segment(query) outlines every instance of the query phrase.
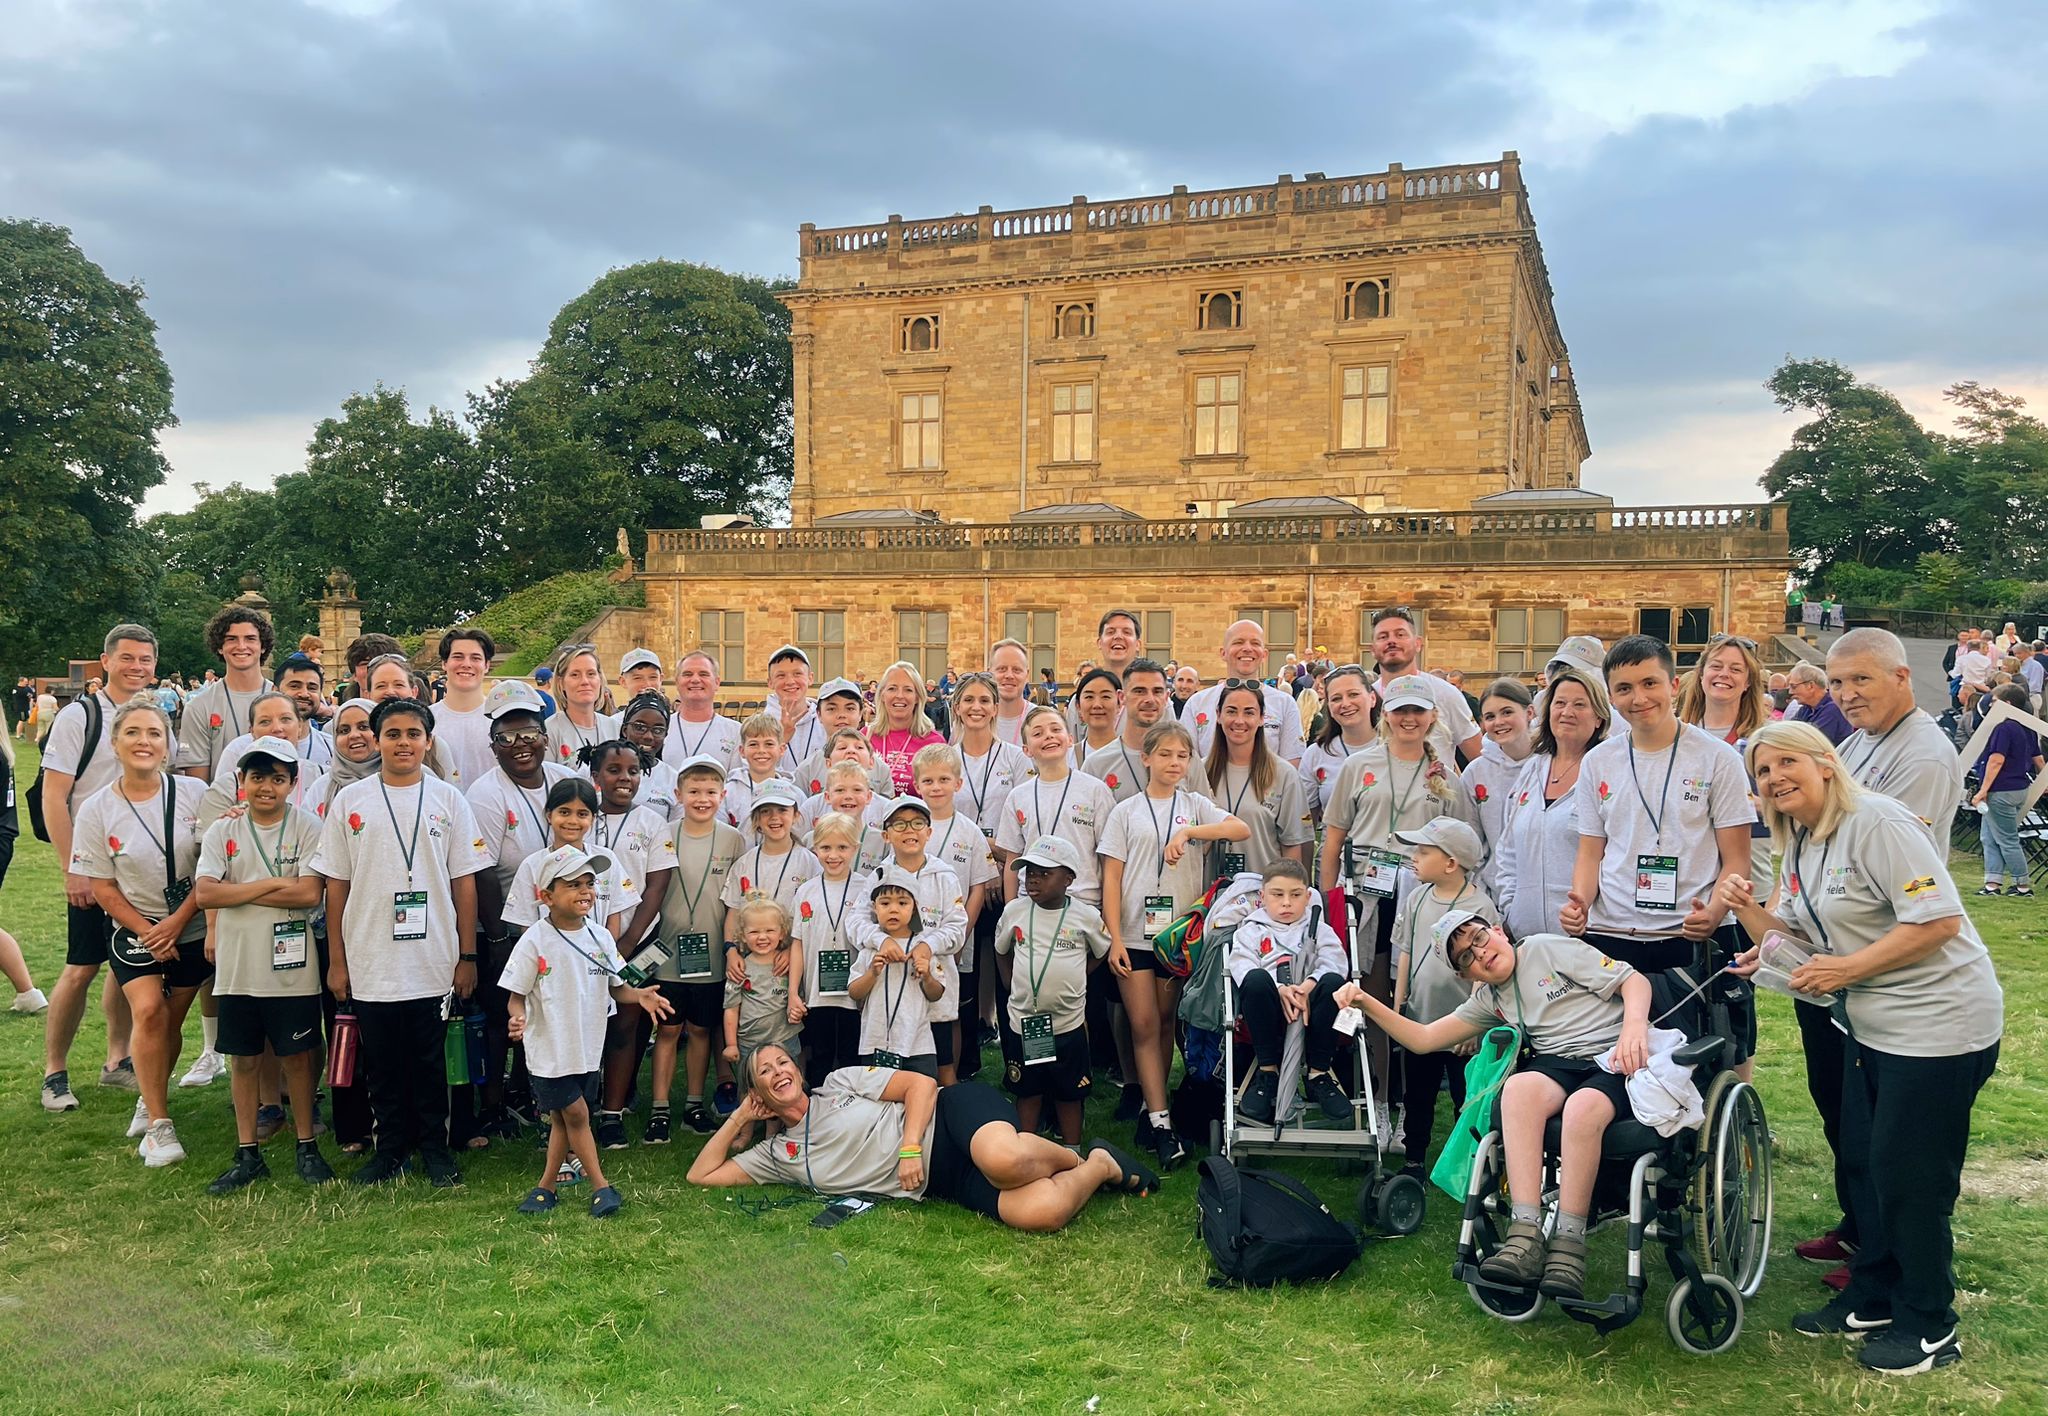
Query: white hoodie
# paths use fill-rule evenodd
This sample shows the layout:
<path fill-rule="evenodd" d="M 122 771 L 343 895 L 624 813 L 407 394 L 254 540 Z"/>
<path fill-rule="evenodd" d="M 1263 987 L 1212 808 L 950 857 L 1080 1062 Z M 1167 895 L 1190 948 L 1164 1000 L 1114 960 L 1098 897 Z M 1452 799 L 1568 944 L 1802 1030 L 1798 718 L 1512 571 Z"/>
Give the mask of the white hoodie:
<path fill-rule="evenodd" d="M 1487 853 L 1476 876 L 1481 889 L 1493 896 L 1497 877 L 1497 863 L 1504 826 L 1506 802 L 1528 760 L 1517 761 L 1509 757 L 1496 740 L 1489 737 L 1484 740 L 1480 756 L 1463 769 L 1461 780 L 1465 793 L 1476 804 L 1478 829 Z"/>
<path fill-rule="evenodd" d="M 1351 964 L 1340 941 L 1318 907 L 1312 903 L 1309 913 L 1295 923 L 1283 925 L 1273 921 L 1262 908 L 1255 909 L 1236 927 L 1226 965 L 1234 984 L 1240 985 L 1254 967 L 1275 973 L 1283 960 L 1294 959 L 1293 979 L 1294 983 L 1332 973 L 1349 977 Z M 1317 931 L 1312 942 L 1305 938 L 1312 920 Z M 1312 965 L 1304 967 L 1304 959 L 1312 956 Z"/>

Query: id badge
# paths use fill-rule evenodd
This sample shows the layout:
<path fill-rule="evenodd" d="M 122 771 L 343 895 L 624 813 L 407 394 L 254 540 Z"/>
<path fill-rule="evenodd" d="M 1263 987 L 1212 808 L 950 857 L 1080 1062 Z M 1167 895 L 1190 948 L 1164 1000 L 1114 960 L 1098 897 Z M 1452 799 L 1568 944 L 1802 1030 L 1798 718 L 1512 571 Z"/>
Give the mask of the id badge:
<path fill-rule="evenodd" d="M 1167 929 L 1174 919 L 1173 897 L 1169 895 L 1148 895 L 1144 899 L 1143 930 L 1147 936 L 1155 936 Z"/>
<path fill-rule="evenodd" d="M 1677 857 L 1638 854 L 1636 865 L 1635 906 L 1640 909 L 1673 912 L 1677 909 Z"/>
<path fill-rule="evenodd" d="M 986 839 L 992 842 L 996 834 L 994 828 L 985 826 L 981 828 Z"/>
<path fill-rule="evenodd" d="M 1356 1037 L 1364 1022 L 1364 1016 L 1361 1010 L 1355 1007 L 1347 1007 L 1339 1010 L 1332 1024 L 1336 1031 L 1350 1037 Z"/>
<path fill-rule="evenodd" d="M 705 932 L 688 932 L 676 934 L 674 956 L 679 974 L 686 979 L 697 980 L 709 977 L 712 972 L 709 934 Z"/>
<path fill-rule="evenodd" d="M 1246 856 L 1240 852 L 1225 852 L 1220 855 L 1219 875 L 1226 878 L 1233 878 L 1246 870 Z"/>
<path fill-rule="evenodd" d="M 644 987 L 653 981 L 659 967 L 669 956 L 668 948 L 657 939 L 650 939 L 645 946 L 624 963 L 619 975 L 621 980 L 635 987 Z"/>
<path fill-rule="evenodd" d="M 394 892 L 393 903 L 393 940 L 398 941 L 423 941 L 427 936 L 428 899 L 425 891 Z"/>
<path fill-rule="evenodd" d="M 845 996 L 848 992 L 851 959 L 850 951 L 842 949 L 825 949 L 819 951 L 817 985 L 819 996 Z"/>
<path fill-rule="evenodd" d="M 876 1050 L 870 1054 L 870 1065 L 878 1068 L 901 1069 L 903 1060 L 900 1055 L 884 1050 Z"/>
<path fill-rule="evenodd" d="M 1021 1020 L 1022 1055 L 1026 1067 L 1056 1061 L 1056 1046 L 1052 1015 L 1047 1012 L 1025 1014 Z"/>
<path fill-rule="evenodd" d="M 1393 899 L 1397 894 L 1400 872 L 1405 860 L 1399 853 L 1382 849 L 1368 849 L 1365 853 L 1365 860 L 1357 875 L 1357 887 L 1364 893 L 1380 899 Z"/>
<path fill-rule="evenodd" d="M 308 959 L 308 923 L 304 920 L 289 920 L 273 923 L 273 971 L 280 971 L 304 968 Z"/>

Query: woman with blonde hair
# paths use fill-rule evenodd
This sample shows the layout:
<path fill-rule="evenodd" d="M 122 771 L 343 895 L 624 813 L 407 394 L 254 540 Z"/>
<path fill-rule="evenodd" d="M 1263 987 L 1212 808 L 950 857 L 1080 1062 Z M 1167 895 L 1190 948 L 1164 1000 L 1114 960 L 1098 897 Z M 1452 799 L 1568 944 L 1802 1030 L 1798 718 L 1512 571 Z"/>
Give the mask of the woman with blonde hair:
<path fill-rule="evenodd" d="M 581 751 L 619 737 L 619 718 L 603 711 L 610 690 L 594 646 L 582 643 L 566 648 L 555 663 L 552 685 L 559 710 L 545 720 L 550 749 L 549 761 L 572 770 Z"/>
<path fill-rule="evenodd" d="M 1723 633 L 1710 640 L 1698 663 L 1681 681 L 1676 712 L 1681 722 L 1698 726 L 1733 746 L 1745 740 L 1770 719 L 1770 708 L 1766 693 L 1766 676 L 1753 640 Z"/>
<path fill-rule="evenodd" d="M 886 668 L 877 683 L 875 721 L 869 740 L 876 759 L 886 765 L 898 796 L 916 796 L 913 760 L 922 747 L 945 741 L 927 713 L 923 677 L 913 664 L 899 660 Z"/>

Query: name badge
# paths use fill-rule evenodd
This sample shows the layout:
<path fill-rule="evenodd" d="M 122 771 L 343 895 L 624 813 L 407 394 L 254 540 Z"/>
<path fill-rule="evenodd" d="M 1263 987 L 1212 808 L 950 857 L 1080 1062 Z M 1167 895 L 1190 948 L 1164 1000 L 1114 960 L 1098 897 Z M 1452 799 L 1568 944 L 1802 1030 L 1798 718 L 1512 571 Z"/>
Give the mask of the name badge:
<path fill-rule="evenodd" d="M 709 936 L 707 932 L 686 932 L 676 934 L 674 945 L 674 958 L 679 974 L 686 979 L 702 979 L 711 976 L 711 956 Z"/>
<path fill-rule="evenodd" d="M 1172 895 L 1151 895 L 1144 898 L 1143 929 L 1146 935 L 1155 936 L 1168 928 L 1174 919 L 1173 899 Z"/>
<path fill-rule="evenodd" d="M 901 1069 L 902 1065 L 902 1059 L 900 1055 L 884 1050 L 878 1049 L 870 1054 L 870 1065 L 880 1068 Z"/>
<path fill-rule="evenodd" d="M 1348 1007 L 1339 1010 L 1332 1024 L 1335 1030 L 1347 1036 L 1356 1037 L 1364 1022 L 1364 1016 L 1360 1008 Z"/>
<path fill-rule="evenodd" d="M 302 968 L 306 966 L 308 958 L 308 923 L 304 920 L 290 920 L 273 923 L 273 970 L 278 971 Z"/>
<path fill-rule="evenodd" d="M 398 941 L 418 941 L 427 938 L 428 900 L 426 891 L 393 892 L 393 940 Z"/>
<path fill-rule="evenodd" d="M 1636 863 L 1635 905 L 1640 909 L 1673 912 L 1677 907 L 1677 858 L 1672 856 L 1638 855 Z"/>
<path fill-rule="evenodd" d="M 842 949 L 824 949 L 819 951 L 818 958 L 817 987 L 820 996 L 846 996 L 850 977 L 850 951 Z"/>
<path fill-rule="evenodd" d="M 1367 849 L 1357 872 L 1355 883 L 1363 893 L 1382 899 L 1393 899 L 1397 893 L 1400 872 L 1406 861 L 1399 853 L 1383 849 Z"/>
<path fill-rule="evenodd" d="M 1048 1011 L 1023 1015 L 1021 1021 L 1022 1054 L 1025 1066 L 1054 1062 L 1056 1056 L 1056 1043 L 1053 1028 L 1053 1017 Z"/>
<path fill-rule="evenodd" d="M 669 956 L 669 948 L 657 939 L 650 939 L 643 948 L 625 962 L 619 974 L 620 980 L 634 987 L 643 987 L 652 982 L 657 969 Z"/>
<path fill-rule="evenodd" d="M 996 834 L 994 828 L 985 826 L 981 828 L 986 839 L 993 841 Z"/>

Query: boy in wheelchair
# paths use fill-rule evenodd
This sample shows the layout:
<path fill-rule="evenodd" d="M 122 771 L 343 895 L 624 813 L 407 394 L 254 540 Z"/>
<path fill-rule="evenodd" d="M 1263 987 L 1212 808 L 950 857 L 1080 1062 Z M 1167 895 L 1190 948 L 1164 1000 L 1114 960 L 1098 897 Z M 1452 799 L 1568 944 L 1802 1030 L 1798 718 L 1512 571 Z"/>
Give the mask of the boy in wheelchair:
<path fill-rule="evenodd" d="M 1453 910 L 1438 920 L 1432 935 L 1453 971 L 1475 990 L 1452 1014 L 1427 1025 L 1403 1017 L 1353 983 L 1337 991 L 1337 1004 L 1360 1009 L 1402 1047 L 1421 1054 L 1446 1050 L 1506 1022 L 1518 1027 L 1531 1054 L 1507 1081 L 1501 1095 L 1501 1119 L 1513 1220 L 1503 1244 L 1480 1267 L 1488 1282 L 1538 1288 L 1547 1297 L 1580 1298 L 1586 1269 L 1586 1232 L 1604 1133 L 1614 1118 L 1631 1116 L 1624 1078 L 1646 1065 L 1652 989 L 1648 978 L 1576 939 L 1552 934 L 1533 935 L 1514 946 L 1501 929 L 1468 910 Z M 1546 1253 L 1541 1210 L 1545 1127 L 1562 1112 L 1557 1226 Z M 1604 1071 L 1595 1059 L 1610 1056 L 1616 1071 Z"/>
<path fill-rule="evenodd" d="M 1225 963 L 1238 995 L 1237 1007 L 1252 1036 L 1256 1072 L 1239 1105 L 1240 1116 L 1260 1125 L 1273 1121 L 1288 1027 L 1297 1020 L 1305 1021 L 1306 1096 L 1331 1121 L 1351 1117 L 1352 1105 L 1335 1073 L 1337 995 L 1350 972 L 1350 960 L 1331 926 L 1325 921 L 1303 866 L 1285 859 L 1265 870 L 1259 906 L 1236 927 Z"/>

